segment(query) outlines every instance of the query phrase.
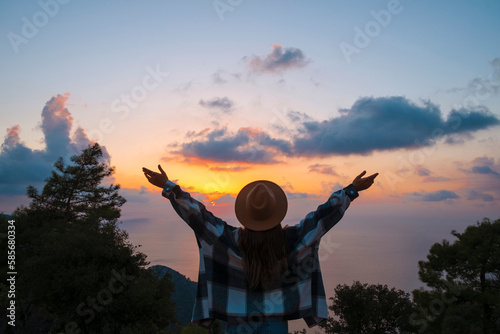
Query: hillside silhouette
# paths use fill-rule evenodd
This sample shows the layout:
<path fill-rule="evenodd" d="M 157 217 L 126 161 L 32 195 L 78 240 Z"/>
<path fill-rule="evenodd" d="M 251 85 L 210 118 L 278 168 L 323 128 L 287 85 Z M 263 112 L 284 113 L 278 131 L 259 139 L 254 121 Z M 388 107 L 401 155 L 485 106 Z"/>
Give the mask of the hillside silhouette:
<path fill-rule="evenodd" d="M 171 297 L 176 304 L 176 314 L 179 325 L 184 326 L 190 323 L 195 300 L 196 296 L 197 282 L 193 281 L 175 270 L 171 268 L 161 265 L 156 265 L 148 268 L 153 271 L 158 278 L 163 278 L 166 274 L 170 275 L 172 283 L 175 285 L 175 290 Z"/>

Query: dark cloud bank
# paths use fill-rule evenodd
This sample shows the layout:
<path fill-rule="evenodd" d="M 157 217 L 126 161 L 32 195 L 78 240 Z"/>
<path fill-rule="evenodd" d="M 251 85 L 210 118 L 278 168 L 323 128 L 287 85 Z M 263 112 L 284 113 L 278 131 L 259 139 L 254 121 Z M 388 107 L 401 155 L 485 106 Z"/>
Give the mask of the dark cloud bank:
<path fill-rule="evenodd" d="M 366 155 L 374 152 L 434 145 L 438 139 L 444 139 L 448 142 L 460 142 L 457 138 L 470 138 L 470 134 L 476 131 L 499 125 L 500 120 L 485 107 L 477 107 L 465 109 L 453 110 L 444 119 L 440 108 L 430 102 L 425 102 L 419 105 L 403 97 L 396 96 L 379 98 L 367 97 L 358 99 L 350 109 L 340 109 L 341 116 L 319 122 L 304 117 L 287 140 L 271 137 L 266 131 L 248 128 L 241 128 L 235 134 L 226 128 L 212 130 L 205 133 L 203 138 L 181 144 L 180 149 L 173 153 L 189 157 L 193 157 L 222 162 L 244 161 L 258 163 L 279 163 L 279 156 L 304 157 L 359 154 Z M 487 173 L 487 169 L 474 171 L 478 173 Z"/>

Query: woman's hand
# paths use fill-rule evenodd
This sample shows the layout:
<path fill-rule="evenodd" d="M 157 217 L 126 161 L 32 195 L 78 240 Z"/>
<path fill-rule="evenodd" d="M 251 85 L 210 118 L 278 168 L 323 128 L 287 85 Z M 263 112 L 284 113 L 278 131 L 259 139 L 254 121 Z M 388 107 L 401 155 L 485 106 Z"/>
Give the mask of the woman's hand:
<path fill-rule="evenodd" d="M 358 192 L 364 190 L 368 189 L 374 183 L 374 179 L 378 176 L 378 172 L 372 175 L 367 177 L 362 178 L 366 173 L 366 171 L 364 171 L 354 179 L 352 183 Z"/>
<path fill-rule="evenodd" d="M 146 178 L 147 178 L 150 183 L 158 187 L 163 188 L 168 180 L 168 178 L 166 174 L 162 168 L 161 165 L 158 165 L 158 169 L 159 169 L 161 173 L 154 172 L 144 167 L 142 169 Z"/>

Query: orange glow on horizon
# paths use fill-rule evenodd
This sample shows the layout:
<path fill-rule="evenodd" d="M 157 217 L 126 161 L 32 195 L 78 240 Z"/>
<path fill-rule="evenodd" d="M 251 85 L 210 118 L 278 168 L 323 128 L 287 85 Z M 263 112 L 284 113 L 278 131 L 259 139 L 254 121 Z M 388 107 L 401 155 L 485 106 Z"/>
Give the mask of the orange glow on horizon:
<path fill-rule="evenodd" d="M 267 180 L 277 183 L 292 197 L 296 194 L 294 198 L 325 199 L 335 190 L 350 184 L 356 175 L 365 170 L 368 176 L 375 172 L 379 173 L 374 186 L 368 191 L 364 192 L 358 201 L 364 203 L 385 202 L 396 203 L 407 199 L 418 200 L 418 195 L 440 191 L 444 189 L 457 192 L 468 187 L 469 179 L 464 173 L 456 170 L 450 171 L 454 165 L 453 159 L 445 159 L 443 164 L 443 156 L 437 154 L 427 157 L 423 166 L 431 171 L 433 177 L 443 177 L 443 181 L 426 181 L 426 178 L 418 173 L 420 165 L 402 164 L 403 159 L 408 157 L 407 151 L 382 152 L 372 156 L 337 156 L 329 158 L 319 158 L 309 157 L 293 158 L 281 156 L 275 157 L 282 162 L 271 164 L 260 164 L 244 162 L 234 162 L 223 163 L 211 160 L 194 159 L 188 162 L 182 158 L 178 159 L 174 158 L 162 159 L 157 150 L 148 154 L 143 152 L 130 156 L 125 160 L 112 160 L 112 165 L 116 167 L 115 183 L 120 184 L 122 188 L 137 189 L 144 187 L 149 192 L 158 192 L 157 188 L 148 183 L 142 172 L 143 166 L 156 171 L 159 162 L 170 179 L 195 196 L 200 195 L 203 202 L 212 207 L 224 207 L 226 200 L 218 198 L 229 195 L 234 199 L 245 185 L 256 180 Z M 435 162 L 439 157 L 441 164 Z"/>

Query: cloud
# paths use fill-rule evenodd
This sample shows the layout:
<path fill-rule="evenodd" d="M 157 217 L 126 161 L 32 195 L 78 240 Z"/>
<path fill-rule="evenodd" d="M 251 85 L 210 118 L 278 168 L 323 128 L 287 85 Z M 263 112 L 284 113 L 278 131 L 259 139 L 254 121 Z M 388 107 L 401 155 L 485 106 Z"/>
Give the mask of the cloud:
<path fill-rule="evenodd" d="M 32 150 L 24 145 L 20 139 L 20 127 L 17 125 L 7 130 L 7 134 L 1 147 L 0 158 L 0 194 L 13 195 L 20 195 L 26 193 L 26 187 L 31 184 L 35 185 L 41 182 L 50 175 L 52 164 L 47 161 L 43 151 L 36 150 Z"/>
<path fill-rule="evenodd" d="M 219 69 L 210 76 L 215 84 L 220 84 L 220 85 L 228 83 L 230 79 L 235 80 L 240 80 L 241 78 L 241 73 L 228 73 L 227 71 L 220 69 Z"/>
<path fill-rule="evenodd" d="M 492 71 L 487 78 L 483 77 L 477 77 L 470 81 L 467 87 L 468 92 L 478 100 L 483 100 L 488 98 L 492 95 L 497 95 L 500 91 L 500 58 L 494 58 L 490 63 Z"/>
<path fill-rule="evenodd" d="M 222 162 L 243 161 L 257 163 L 272 163 L 281 162 L 280 156 L 297 157 L 326 157 L 334 155 L 370 154 L 376 151 L 392 150 L 404 148 L 408 149 L 434 145 L 440 139 L 452 136 L 470 139 L 472 132 L 499 125 L 499 119 L 483 107 L 451 111 L 445 121 L 439 107 L 429 102 L 418 105 L 403 97 L 394 96 L 377 98 L 367 97 L 358 99 L 350 109 L 340 109 L 341 116 L 322 121 L 312 120 L 307 114 L 292 110 L 283 116 L 287 122 L 272 123 L 271 127 L 282 135 L 286 135 L 285 139 L 272 137 L 266 131 L 247 128 L 241 128 L 235 133 L 231 133 L 225 128 L 196 133 L 192 132 L 192 136 L 196 135 L 196 140 L 179 145 L 181 149 L 173 152 L 187 157 Z M 425 174 L 426 170 L 419 171 Z"/>
<path fill-rule="evenodd" d="M 422 182 L 447 182 L 452 180 L 449 178 L 438 176 L 433 175 L 433 172 L 432 172 L 428 169 L 421 166 L 418 166 L 415 171 L 415 172 L 418 176 L 422 176 L 425 177 Z M 404 170 L 406 171 L 401 171 L 406 173 L 409 170 Z"/>
<path fill-rule="evenodd" d="M 125 219 L 121 222 L 126 225 L 132 224 L 143 225 L 143 226 L 153 221 L 153 219 L 151 218 L 134 218 L 130 219 Z"/>
<path fill-rule="evenodd" d="M 185 83 L 184 83 L 180 85 L 173 90 L 173 92 L 183 95 L 185 95 L 191 88 L 193 84 L 193 80 L 190 81 Z"/>
<path fill-rule="evenodd" d="M 490 63 L 492 70 L 487 77 L 477 77 L 470 80 L 466 87 L 455 87 L 448 90 L 445 92 L 454 93 L 464 92 L 466 95 L 464 102 L 465 105 L 478 105 L 480 102 L 485 100 L 500 93 L 500 58 L 494 58 Z"/>
<path fill-rule="evenodd" d="M 201 140 L 194 140 L 190 142 L 181 144 L 181 149 L 170 153 L 182 155 L 187 158 L 196 158 L 220 162 L 229 162 L 268 163 L 275 163 L 279 161 L 275 159 L 276 151 L 288 150 L 285 146 L 290 144 L 286 141 L 282 141 L 271 138 L 265 133 L 255 129 L 249 128 L 241 128 L 235 133 L 229 133 L 226 127 L 219 129 L 215 129 L 207 133 L 205 138 Z"/>
<path fill-rule="evenodd" d="M 285 179 L 285 184 L 280 185 L 280 186 L 284 191 L 287 197 L 288 201 L 295 199 L 297 199 L 318 198 L 319 196 L 315 194 L 311 194 L 304 192 L 298 192 L 296 191 L 291 183 Z"/>
<path fill-rule="evenodd" d="M 489 194 L 480 192 L 474 190 L 470 190 L 467 196 L 468 201 L 469 200 L 479 200 L 487 202 L 491 202 L 495 200 L 494 196 L 493 196 Z"/>
<path fill-rule="evenodd" d="M 367 154 L 379 150 L 389 150 L 433 145 L 437 139 L 450 134 L 466 134 L 500 124 L 499 119 L 484 108 L 452 110 L 447 119 L 443 121 L 439 107 L 427 101 L 422 105 L 418 105 L 403 97 L 394 96 L 377 98 L 367 97 L 358 99 L 350 109 L 340 110 L 342 116 L 321 122 L 315 121 L 302 123 L 306 134 L 293 138 L 295 155 L 308 156 L 325 156 L 333 154 L 345 155 L 352 154 Z"/>
<path fill-rule="evenodd" d="M 9 148 L 14 147 L 20 144 L 20 125 L 16 125 L 11 128 L 7 130 L 7 134 L 5 138 L 3 145 L 2 143 L 2 148 Z"/>
<path fill-rule="evenodd" d="M 491 167 L 489 166 L 483 165 L 485 166 L 473 166 L 471 170 L 472 173 L 479 174 L 490 174 L 498 176 L 500 175 L 499 173 L 491 169 Z"/>
<path fill-rule="evenodd" d="M 290 110 L 287 114 L 287 116 L 292 122 L 296 123 L 300 123 L 312 121 L 314 120 L 306 113 Z"/>
<path fill-rule="evenodd" d="M 477 157 L 471 162 L 474 164 L 485 165 L 490 166 L 494 166 L 494 158 L 484 157 Z"/>
<path fill-rule="evenodd" d="M 228 204 L 234 205 L 236 198 L 231 195 L 226 193 L 221 196 L 213 201 L 215 205 L 230 205 Z"/>
<path fill-rule="evenodd" d="M 423 194 L 422 200 L 425 201 L 429 201 L 433 202 L 446 200 L 449 199 L 458 199 L 459 197 L 455 192 L 446 190 L 439 190 L 441 191 L 437 191 Z"/>
<path fill-rule="evenodd" d="M 26 146 L 21 140 L 21 130 L 18 124 L 8 129 L 0 150 L 0 194 L 20 195 L 25 193 L 27 185 L 41 186 L 53 169 L 53 165 L 58 158 L 63 157 L 67 163 L 70 156 L 80 153 L 82 149 L 88 146 L 91 142 L 82 128 L 78 127 L 74 132 L 73 136 L 70 135 L 73 124 L 73 118 L 66 106 L 69 94 L 56 95 L 48 101 L 42 111 L 40 128 L 44 137 L 45 148 L 41 150 L 34 150 Z M 103 153 L 105 159 L 109 160 L 109 156 L 104 146 Z"/>
<path fill-rule="evenodd" d="M 301 127 L 301 124 L 308 121 L 313 121 L 314 119 L 307 114 L 299 111 L 291 110 L 277 110 L 273 112 L 271 120 L 270 125 L 273 130 L 285 135 L 288 137 L 293 137 L 298 131 L 297 126 Z"/>
<path fill-rule="evenodd" d="M 130 188 L 121 188 L 120 191 L 120 195 L 121 195 L 127 199 L 127 203 L 148 203 L 151 201 L 152 197 L 145 186 L 141 186 L 139 190 Z"/>
<path fill-rule="evenodd" d="M 319 196 L 315 194 L 311 194 L 304 192 L 299 192 L 285 191 L 286 195 L 288 200 L 299 199 L 318 198 Z"/>
<path fill-rule="evenodd" d="M 42 116 L 41 129 L 45 137 L 46 153 L 50 160 L 56 160 L 59 156 L 59 152 L 68 152 L 68 149 L 71 145 L 70 133 L 72 126 L 73 118 L 69 110 L 65 107 L 69 94 L 64 95 L 59 95 L 53 98 L 48 102 L 46 104 L 42 111 Z"/>
<path fill-rule="evenodd" d="M 227 114 L 231 113 L 234 106 L 234 102 L 228 98 L 226 97 L 221 98 L 217 97 L 207 101 L 203 100 L 203 99 L 199 101 L 199 104 L 204 107 L 211 109 L 217 109 Z"/>
<path fill-rule="evenodd" d="M 268 73 L 279 74 L 288 70 L 301 68 L 307 65 L 308 63 L 303 52 L 297 48 L 285 48 L 280 44 L 271 44 L 271 53 L 266 53 L 265 57 L 254 56 L 249 58 L 247 57 L 244 58 L 247 62 L 248 67 L 255 73 Z"/>
<path fill-rule="evenodd" d="M 332 165 L 322 164 L 316 164 L 308 166 L 309 172 L 313 172 L 323 174 L 329 175 L 338 176 L 338 175 L 334 170 Z"/>
<path fill-rule="evenodd" d="M 225 72 L 224 71 L 219 69 L 214 73 L 211 76 L 212 79 L 214 83 L 219 84 L 224 84 L 228 82 L 229 81 L 225 78 L 223 76 Z"/>
<path fill-rule="evenodd" d="M 430 176 L 431 174 L 430 170 L 426 168 L 420 167 L 417 170 L 417 174 L 420 176 Z"/>
<path fill-rule="evenodd" d="M 423 182 L 447 182 L 453 180 L 450 178 L 443 177 L 437 176 L 431 176 L 424 179 Z"/>
<path fill-rule="evenodd" d="M 338 190 L 340 190 L 344 188 L 344 185 L 337 181 L 338 182 L 332 182 L 322 181 L 321 183 L 322 193 L 327 194 L 327 196 Z"/>
<path fill-rule="evenodd" d="M 211 129 L 210 128 L 206 128 L 200 131 L 189 131 L 186 133 L 186 137 L 189 138 L 201 137 L 205 135 L 210 132 Z M 169 146 L 174 147 L 178 146 L 178 143 L 173 143 L 175 144 L 169 144 Z"/>
<path fill-rule="evenodd" d="M 214 167 L 211 167 L 210 170 L 213 171 L 222 171 L 235 172 L 239 172 L 244 171 L 250 169 L 250 167 L 240 166 L 230 166 L 226 167 L 222 166 L 218 166 Z"/>
<path fill-rule="evenodd" d="M 485 202 L 489 202 L 500 197 L 500 165 L 496 164 L 494 158 L 484 156 L 482 157 L 477 157 L 463 167 L 457 169 L 467 174 L 468 183 L 467 188 L 469 192 L 466 199 L 475 200 L 481 200 Z M 460 162 L 458 166 L 463 166 Z"/>
<path fill-rule="evenodd" d="M 416 200 L 427 202 L 435 202 L 444 201 L 450 199 L 458 199 L 459 197 L 455 192 L 447 190 L 438 190 L 440 191 L 430 192 L 415 192 L 410 194 L 406 194 L 409 195 L 407 196 Z"/>
<path fill-rule="evenodd" d="M 266 133 L 262 131 L 259 131 L 256 137 L 258 144 L 276 151 L 286 155 L 289 156 L 293 154 L 293 149 L 289 141 L 281 139 L 272 138 L 271 136 Z"/>
<path fill-rule="evenodd" d="M 467 109 L 463 108 L 458 110 L 452 110 L 448 116 L 442 127 L 446 134 L 451 134 L 468 133 L 487 128 L 493 125 L 498 125 L 500 122 L 497 117 L 490 112 L 486 107 L 479 106 Z"/>
<path fill-rule="evenodd" d="M 477 157 L 479 158 L 475 158 L 472 162 L 472 167 L 469 169 L 459 169 L 462 171 L 469 174 L 473 174 L 492 175 L 496 177 L 500 177 L 500 173 L 494 170 L 495 166 L 494 160 L 493 158 L 483 157 Z"/>

